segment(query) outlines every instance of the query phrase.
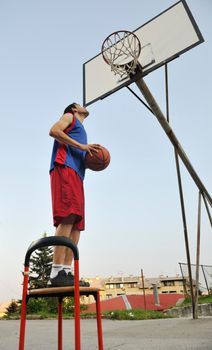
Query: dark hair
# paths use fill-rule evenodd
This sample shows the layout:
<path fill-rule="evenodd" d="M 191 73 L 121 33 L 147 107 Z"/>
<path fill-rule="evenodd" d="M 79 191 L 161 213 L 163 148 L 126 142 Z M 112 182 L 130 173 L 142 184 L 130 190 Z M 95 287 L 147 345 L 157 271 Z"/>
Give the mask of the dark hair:
<path fill-rule="evenodd" d="M 77 103 L 75 103 L 75 102 L 71 104 L 65 108 L 64 113 L 64 114 L 67 113 L 72 113 L 72 109 L 76 107 Z"/>

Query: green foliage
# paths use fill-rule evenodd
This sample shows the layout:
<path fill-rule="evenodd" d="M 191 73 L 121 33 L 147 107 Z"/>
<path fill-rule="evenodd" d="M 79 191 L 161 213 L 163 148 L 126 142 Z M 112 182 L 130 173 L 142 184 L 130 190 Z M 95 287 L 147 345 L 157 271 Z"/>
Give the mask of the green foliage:
<path fill-rule="evenodd" d="M 45 287 L 49 279 L 50 274 L 51 270 L 53 255 L 53 248 L 51 247 L 42 247 L 44 248 L 37 249 L 32 255 L 30 260 L 29 281 L 29 287 L 32 288 L 40 288 Z M 46 237 L 46 233 L 44 233 L 43 237 Z"/>
<path fill-rule="evenodd" d="M 32 255 L 30 259 L 29 282 L 29 287 L 34 289 L 35 288 L 45 288 L 49 279 L 52 264 L 53 256 L 53 247 L 42 247 L 44 248 L 37 249 Z M 27 305 L 27 314 L 36 314 L 44 312 L 57 313 L 58 303 L 57 298 L 53 297 L 48 298 L 29 298 Z M 43 237 L 48 236 L 44 232 Z"/>
<path fill-rule="evenodd" d="M 53 315 L 57 315 L 58 311 L 58 298 L 56 297 L 42 298 L 37 297 L 39 298 L 30 298 L 27 303 L 27 315 L 46 315 L 44 314 Z M 66 297 L 68 298 L 64 298 L 62 305 L 63 312 L 64 314 L 68 314 L 69 316 L 74 315 L 74 298 L 72 297 Z M 82 305 L 81 309 L 83 310 L 85 309 L 84 305 Z M 20 305 L 19 307 L 18 311 L 19 309 L 20 311 Z M 21 300 L 20 303 L 21 305 Z"/>
<path fill-rule="evenodd" d="M 9 305 L 6 309 L 6 315 L 9 316 L 16 314 L 19 312 L 19 306 L 17 302 L 13 299 L 12 299 L 11 303 Z"/>
<path fill-rule="evenodd" d="M 57 318 L 58 312 L 58 298 L 56 297 L 51 297 L 49 298 L 31 298 L 28 300 L 27 307 L 27 315 L 31 318 L 37 318 L 41 319 L 48 318 Z M 74 298 L 72 297 L 66 297 L 63 301 L 62 306 L 63 316 L 68 316 L 68 318 L 74 316 Z M 81 312 L 83 309 L 83 311 L 87 309 L 87 305 L 80 305 Z M 20 314 L 20 305 L 18 310 Z M 21 305 L 21 300 L 20 303 Z"/>
<path fill-rule="evenodd" d="M 161 312 L 159 311 L 151 310 L 133 309 L 131 310 L 116 310 L 108 312 L 103 313 L 103 315 L 107 318 L 109 318 L 115 320 L 141 320 L 150 319 L 167 318 L 167 316 Z"/>
<path fill-rule="evenodd" d="M 154 319 L 164 318 L 168 318 L 172 317 L 167 315 L 160 311 L 151 310 L 133 309 L 131 310 L 122 310 L 106 311 L 102 313 L 102 317 L 107 319 L 116 320 L 137 320 Z M 88 313 L 84 312 L 81 314 L 81 318 L 95 318 L 97 314 L 93 313 Z"/>
<path fill-rule="evenodd" d="M 57 313 L 58 303 L 57 299 L 56 297 L 52 297 L 50 298 L 30 298 L 27 304 L 27 314 L 38 314 L 44 312 L 53 313 Z"/>
<path fill-rule="evenodd" d="M 212 295 L 206 295 L 204 296 L 199 296 L 198 300 L 198 304 L 201 304 L 212 303 Z M 182 305 L 183 306 L 191 305 L 192 303 L 191 304 L 191 299 L 192 298 L 189 297 L 185 298 L 185 299 Z"/>
<path fill-rule="evenodd" d="M 45 306 L 45 299 L 39 298 L 30 298 L 27 304 L 27 314 L 35 314 L 41 311 Z"/>
<path fill-rule="evenodd" d="M 65 298 L 65 299 L 63 303 L 63 312 L 70 315 L 74 315 L 74 298 L 72 297 L 69 297 Z"/>
<path fill-rule="evenodd" d="M 46 298 L 44 299 L 45 303 L 45 310 L 46 310 L 50 313 L 57 313 L 58 311 L 58 298 L 54 297 L 48 297 L 50 298 Z"/>

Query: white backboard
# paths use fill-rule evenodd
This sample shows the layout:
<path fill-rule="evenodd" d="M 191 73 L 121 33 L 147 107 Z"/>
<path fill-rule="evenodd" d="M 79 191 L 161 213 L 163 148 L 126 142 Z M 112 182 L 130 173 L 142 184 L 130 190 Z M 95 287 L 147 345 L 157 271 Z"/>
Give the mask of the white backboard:
<path fill-rule="evenodd" d="M 204 40 L 194 19 L 185 1 L 183 0 L 178 2 L 157 16 L 134 31 L 134 32 L 140 40 L 142 49 L 139 58 L 139 62 L 142 67 L 143 76 L 144 76 L 168 62 L 178 57 L 183 53 L 204 41 Z M 122 80 L 112 72 L 110 66 L 106 64 L 102 57 L 101 52 L 83 65 L 83 104 L 86 106 L 100 99 L 102 99 L 121 88 L 133 82 L 128 78 Z"/>

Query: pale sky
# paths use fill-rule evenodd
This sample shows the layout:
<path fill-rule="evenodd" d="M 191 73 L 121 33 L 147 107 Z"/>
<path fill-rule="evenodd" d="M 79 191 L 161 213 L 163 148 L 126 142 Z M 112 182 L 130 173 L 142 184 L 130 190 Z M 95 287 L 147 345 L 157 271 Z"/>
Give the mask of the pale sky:
<path fill-rule="evenodd" d="M 78 2 L 49 0 L 44 1 L 8 0 L 0 3 L 1 64 L 0 69 L 1 82 L 0 91 L 1 138 L 0 225 L 1 248 L 0 263 L 0 302 L 21 296 L 22 271 L 25 253 L 31 242 L 41 237 L 44 232 L 54 236 L 54 228 L 52 224 L 51 199 L 48 173 L 53 140 L 48 135 L 51 125 L 59 119 L 65 107 L 74 101 L 82 103 L 82 64 L 100 52 L 103 39 L 113 31 L 122 29 L 133 30 L 175 3 L 171 0 L 131 0 L 129 7 L 119 0 Z M 180 273 L 178 263 L 186 261 L 184 240 L 173 148 L 156 118 L 125 88 L 105 99 L 89 106 L 90 116 L 85 122 L 89 143 L 100 143 L 109 149 L 111 156 L 111 165 L 104 172 L 87 171 L 85 182 L 86 206 L 86 231 L 82 233 L 79 247 L 81 276 L 139 275 L 142 268 L 146 277 L 156 277 L 161 274 L 170 276 Z M 188 0 L 187 2 L 204 38 L 204 43 L 189 51 L 169 64 L 170 123 L 194 167 L 210 194 L 212 193 L 211 133 L 212 127 L 211 109 L 212 45 L 212 28 L 211 24 L 212 2 L 208 0 Z M 198 190 L 182 164 L 181 164 L 192 262 L 195 264 Z M 210 225 L 203 204 L 201 239 L 201 263 L 211 265 L 212 238 Z M 144 78 L 160 106 L 165 112 L 164 67 Z"/>

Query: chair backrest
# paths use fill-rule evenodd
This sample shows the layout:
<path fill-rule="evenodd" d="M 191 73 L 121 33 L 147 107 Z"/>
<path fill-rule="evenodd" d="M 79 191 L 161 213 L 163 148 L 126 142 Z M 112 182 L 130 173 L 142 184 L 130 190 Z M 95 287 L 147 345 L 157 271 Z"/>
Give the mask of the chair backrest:
<path fill-rule="evenodd" d="M 25 267 L 28 266 L 29 266 L 30 257 L 31 255 L 36 249 L 49 246 L 65 246 L 69 248 L 73 251 L 74 259 L 75 260 L 79 260 L 79 252 L 77 246 L 68 238 L 62 236 L 62 237 L 55 236 L 51 236 L 49 237 L 45 237 L 32 242 L 28 249 L 26 254 L 25 257 Z"/>

